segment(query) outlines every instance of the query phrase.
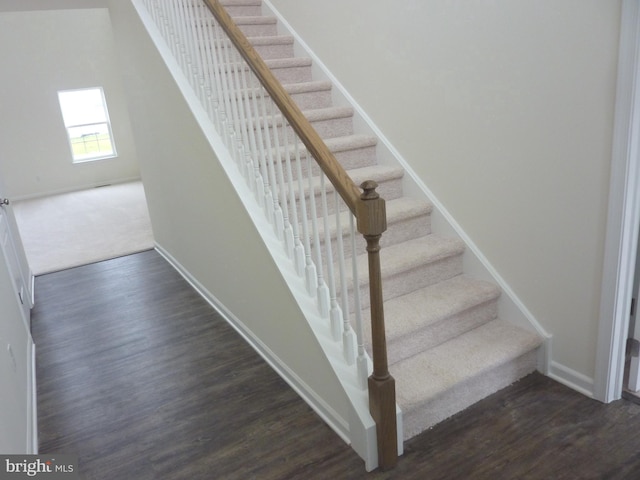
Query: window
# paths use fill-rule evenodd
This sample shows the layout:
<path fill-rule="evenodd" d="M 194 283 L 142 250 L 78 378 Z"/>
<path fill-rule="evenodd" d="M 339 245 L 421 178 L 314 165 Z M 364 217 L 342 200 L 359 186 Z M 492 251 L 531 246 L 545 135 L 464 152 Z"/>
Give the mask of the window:
<path fill-rule="evenodd" d="M 67 131 L 73 162 L 77 163 L 114 157 L 116 153 L 106 104 L 102 87 L 77 90 L 58 91 L 58 95 L 64 123 Z"/>

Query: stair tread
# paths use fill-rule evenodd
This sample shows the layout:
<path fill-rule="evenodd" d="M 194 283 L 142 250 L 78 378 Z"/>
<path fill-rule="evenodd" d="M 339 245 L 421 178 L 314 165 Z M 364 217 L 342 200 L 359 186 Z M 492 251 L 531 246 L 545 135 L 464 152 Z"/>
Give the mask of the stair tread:
<path fill-rule="evenodd" d="M 384 304 L 387 332 L 387 336 L 390 341 L 410 334 L 448 318 L 457 312 L 461 312 L 486 302 L 497 299 L 500 294 L 500 289 L 492 283 L 463 275 L 457 276 L 401 296 L 387 300 Z M 368 318 L 368 311 L 363 313 L 364 318 Z"/>
<path fill-rule="evenodd" d="M 352 134 L 350 135 L 342 136 L 323 139 L 327 147 L 334 155 L 338 155 L 340 153 L 366 148 L 375 147 L 377 143 L 377 138 L 373 136 L 358 134 Z M 295 145 L 290 145 L 282 151 L 287 152 L 290 156 L 294 155 L 295 149 Z M 304 157 L 307 153 L 306 146 L 300 144 L 300 154 Z"/>
<path fill-rule="evenodd" d="M 406 410 L 418 407 L 423 403 L 456 385 L 515 359 L 522 355 L 539 347 L 542 340 L 538 335 L 499 319 L 497 319 L 435 347 L 392 365 L 389 369 L 396 380 L 398 404 Z"/>
<path fill-rule="evenodd" d="M 277 18 L 273 16 L 253 16 L 247 15 L 245 16 L 234 16 L 233 19 L 234 23 L 239 26 L 250 25 L 266 25 L 277 24 Z"/>
<path fill-rule="evenodd" d="M 280 45 L 286 45 L 293 44 L 294 40 L 293 36 L 287 35 L 278 35 L 274 36 L 251 36 L 247 38 L 253 46 Z"/>
<path fill-rule="evenodd" d="M 380 165 L 373 165 L 375 166 L 364 167 L 348 170 L 349 175 L 355 183 L 362 182 L 368 179 L 374 179 L 379 183 L 400 178 L 404 175 L 404 169 L 399 167 Z M 317 195 L 321 192 L 321 179 L 319 175 L 312 178 L 313 188 Z M 325 184 L 325 190 L 327 193 L 335 191 L 335 186 L 327 181 Z M 299 195 L 298 184 L 294 185 L 296 199 Z M 305 194 L 308 190 L 308 182 L 304 181 L 304 188 Z"/>
<path fill-rule="evenodd" d="M 334 153 L 357 149 L 359 148 L 370 147 L 377 145 L 377 138 L 374 136 L 363 134 L 359 134 L 355 134 L 325 139 L 325 143 L 330 150 Z"/>
<path fill-rule="evenodd" d="M 265 64 L 271 69 L 278 68 L 283 68 L 304 66 L 304 67 L 312 65 L 312 59 L 305 57 L 292 57 L 290 58 L 274 59 L 270 59 L 264 60 Z"/>
<path fill-rule="evenodd" d="M 463 253 L 465 247 L 463 242 L 456 238 L 447 237 L 437 234 L 430 234 L 425 236 L 388 246 L 380 250 L 382 277 L 393 276 L 416 268 L 422 265 L 431 263 Z M 369 283 L 368 268 L 368 253 L 357 256 L 360 284 L 365 285 Z"/>
<path fill-rule="evenodd" d="M 399 198 L 388 200 L 386 204 L 387 221 L 388 225 L 415 217 L 430 215 L 433 208 L 432 204 L 423 200 L 406 197 L 399 197 Z M 329 214 L 329 226 L 331 238 L 335 238 L 337 229 L 335 222 L 335 213 Z M 350 211 L 340 211 L 340 225 L 348 225 L 350 215 L 352 215 Z M 321 241 L 324 242 L 324 225 L 321 221 L 318 226 Z M 346 235 L 347 229 L 342 232 Z"/>
<path fill-rule="evenodd" d="M 330 82 L 326 81 L 310 81 L 308 82 L 304 82 L 282 85 L 289 95 L 292 95 L 302 93 L 307 93 L 331 90 L 332 86 Z M 257 90 L 253 88 L 249 89 L 240 89 L 236 94 L 236 96 L 247 95 L 251 97 L 256 96 L 256 98 L 262 98 L 263 96 L 262 90 Z"/>
<path fill-rule="evenodd" d="M 348 174 L 357 185 L 367 180 L 373 179 L 379 183 L 392 179 L 401 178 L 404 174 L 404 170 L 401 166 L 378 165 L 374 165 L 347 170 Z"/>
<path fill-rule="evenodd" d="M 386 208 L 388 223 L 392 223 L 396 221 L 402 220 L 416 216 L 423 215 L 428 215 L 432 212 L 433 206 L 431 203 L 421 199 L 403 196 L 399 198 L 386 201 Z"/>
<path fill-rule="evenodd" d="M 307 82 L 302 82 L 282 85 L 289 94 L 310 92 L 317 91 L 330 90 L 332 89 L 332 85 L 330 81 L 311 81 Z"/>
<path fill-rule="evenodd" d="M 306 110 L 302 112 L 306 119 L 311 123 L 316 122 L 342 119 L 351 117 L 353 114 L 353 109 L 349 107 L 329 107 L 325 108 L 322 108 Z M 256 126 L 260 126 L 266 124 L 271 125 L 282 126 L 283 117 L 280 113 L 273 116 L 269 115 L 266 118 L 262 116 L 259 117 L 259 121 L 255 123 Z"/>
<path fill-rule="evenodd" d="M 315 121 L 338 118 L 343 118 L 352 117 L 354 112 L 353 107 L 334 106 L 321 108 L 311 109 L 302 111 L 303 115 L 310 121 Z"/>

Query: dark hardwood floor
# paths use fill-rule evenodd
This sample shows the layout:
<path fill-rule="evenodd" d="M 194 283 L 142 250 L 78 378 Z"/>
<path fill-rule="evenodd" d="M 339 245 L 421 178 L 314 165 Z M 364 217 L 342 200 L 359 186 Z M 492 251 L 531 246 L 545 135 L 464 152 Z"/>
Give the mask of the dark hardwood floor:
<path fill-rule="evenodd" d="M 623 400 L 604 406 L 536 373 L 486 399 L 406 443 L 405 454 L 394 471 L 365 473 L 362 461 L 316 415 L 155 251 L 148 252 L 37 277 L 32 329 L 37 346 L 38 411 L 40 452 L 77 454 L 82 479 L 335 479 L 640 479 L 640 406 Z"/>

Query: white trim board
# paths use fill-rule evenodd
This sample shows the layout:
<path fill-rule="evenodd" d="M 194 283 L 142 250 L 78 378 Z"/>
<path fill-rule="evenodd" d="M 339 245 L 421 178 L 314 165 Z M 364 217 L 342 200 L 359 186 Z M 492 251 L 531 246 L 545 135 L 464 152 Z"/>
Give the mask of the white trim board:
<path fill-rule="evenodd" d="M 552 362 L 549 368 L 548 376 L 553 379 L 562 384 L 590 398 L 593 398 L 593 392 L 594 388 L 593 383 L 593 379 L 556 362 Z"/>
<path fill-rule="evenodd" d="M 19 196 L 14 196 L 12 201 L 18 202 L 52 196 L 96 188 L 97 188 L 109 185 L 115 185 L 139 181 L 141 180 L 140 175 L 136 177 L 122 178 L 104 181 L 102 182 L 96 182 L 60 189 Z"/>
<path fill-rule="evenodd" d="M 610 190 L 601 297 L 600 319 L 597 344 L 596 370 L 594 381 L 594 398 L 607 403 L 621 398 L 625 356 L 625 347 L 628 331 L 629 317 L 634 277 L 634 270 L 640 220 L 640 42 L 640 0 L 623 0 L 622 8 L 618 74 L 610 184 Z"/>

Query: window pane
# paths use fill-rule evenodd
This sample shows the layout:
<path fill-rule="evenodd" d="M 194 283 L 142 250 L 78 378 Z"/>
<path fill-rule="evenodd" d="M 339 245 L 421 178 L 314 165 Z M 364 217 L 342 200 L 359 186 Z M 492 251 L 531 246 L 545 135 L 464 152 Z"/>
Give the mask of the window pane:
<path fill-rule="evenodd" d="M 66 127 L 85 124 L 107 122 L 106 108 L 104 102 L 103 94 L 101 89 L 87 89 L 83 90 L 58 92 L 64 121 Z"/>
<path fill-rule="evenodd" d="M 73 161 L 78 162 L 114 157 L 116 155 L 106 106 L 102 87 L 86 89 L 62 91 L 58 92 L 63 121 L 67 130 Z"/>
<path fill-rule="evenodd" d="M 108 124 L 104 123 L 87 126 L 74 127 L 68 128 L 69 136 L 74 160 L 83 160 L 91 158 L 111 156 L 114 153 L 110 134 Z"/>

